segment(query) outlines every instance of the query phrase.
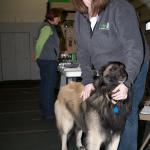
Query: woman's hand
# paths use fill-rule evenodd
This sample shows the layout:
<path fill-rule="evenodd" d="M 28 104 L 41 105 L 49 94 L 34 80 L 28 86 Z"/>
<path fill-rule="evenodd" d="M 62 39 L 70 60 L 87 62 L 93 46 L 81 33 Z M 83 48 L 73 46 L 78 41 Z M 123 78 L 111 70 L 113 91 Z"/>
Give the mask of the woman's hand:
<path fill-rule="evenodd" d="M 81 96 L 83 99 L 84 102 L 90 95 L 93 90 L 95 90 L 93 83 L 89 83 L 91 84 L 88 84 L 84 86 L 84 90 L 82 91 Z"/>
<path fill-rule="evenodd" d="M 118 85 L 112 92 L 112 98 L 115 100 L 123 100 L 127 98 L 128 94 L 128 87 L 127 87 L 122 83 Z"/>

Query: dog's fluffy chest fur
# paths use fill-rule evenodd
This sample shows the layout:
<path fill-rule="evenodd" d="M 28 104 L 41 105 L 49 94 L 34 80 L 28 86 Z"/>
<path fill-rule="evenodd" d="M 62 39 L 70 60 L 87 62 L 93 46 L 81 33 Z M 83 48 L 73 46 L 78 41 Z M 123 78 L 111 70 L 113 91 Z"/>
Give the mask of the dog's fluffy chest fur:
<path fill-rule="evenodd" d="M 119 132 L 123 129 L 126 117 L 125 119 L 125 117 L 129 111 L 129 100 L 122 101 L 118 102 L 115 106 L 110 100 L 110 98 L 108 101 L 108 96 L 107 98 L 106 94 L 98 96 L 96 92 L 93 96 L 92 96 L 83 104 L 81 105 L 85 105 L 83 109 L 83 106 L 81 107 L 86 115 L 86 121 L 88 116 L 91 112 L 95 111 L 99 117 L 98 116 L 99 122 L 103 128 L 104 128 L 109 131 L 115 132 Z M 118 107 L 119 111 L 120 112 L 115 113 L 114 110 L 115 107 Z"/>

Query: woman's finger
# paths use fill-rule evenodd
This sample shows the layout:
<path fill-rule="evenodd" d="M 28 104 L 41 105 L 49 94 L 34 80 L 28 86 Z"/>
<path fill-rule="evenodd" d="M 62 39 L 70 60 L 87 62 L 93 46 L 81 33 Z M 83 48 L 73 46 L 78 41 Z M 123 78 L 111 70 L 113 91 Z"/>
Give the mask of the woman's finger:
<path fill-rule="evenodd" d="M 119 91 L 120 87 L 119 85 L 111 92 L 114 93 L 115 93 Z"/>

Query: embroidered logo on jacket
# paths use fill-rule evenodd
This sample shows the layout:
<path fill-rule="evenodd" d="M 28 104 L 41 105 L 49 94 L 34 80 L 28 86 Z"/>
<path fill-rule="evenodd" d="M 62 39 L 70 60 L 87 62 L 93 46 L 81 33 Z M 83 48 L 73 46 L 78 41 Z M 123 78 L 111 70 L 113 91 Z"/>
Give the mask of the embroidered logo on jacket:
<path fill-rule="evenodd" d="M 99 29 L 104 30 L 110 30 L 110 26 L 109 22 L 105 23 L 100 24 Z"/>

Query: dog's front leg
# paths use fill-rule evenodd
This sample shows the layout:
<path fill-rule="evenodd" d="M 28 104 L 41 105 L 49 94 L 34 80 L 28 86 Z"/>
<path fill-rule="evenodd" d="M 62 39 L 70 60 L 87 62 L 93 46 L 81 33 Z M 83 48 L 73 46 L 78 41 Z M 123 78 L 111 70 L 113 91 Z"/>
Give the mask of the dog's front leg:
<path fill-rule="evenodd" d="M 62 150 L 67 150 L 67 134 L 63 134 L 61 138 L 62 138 Z"/>
<path fill-rule="evenodd" d="M 99 131 L 88 131 L 87 140 L 87 150 L 99 150 L 101 145 L 105 138 L 101 135 L 100 136 Z"/>
<path fill-rule="evenodd" d="M 117 150 L 119 145 L 120 139 L 120 135 L 114 135 L 112 138 L 112 140 L 108 146 L 107 150 Z"/>
<path fill-rule="evenodd" d="M 63 121 L 62 125 L 63 124 L 61 127 L 61 134 L 62 146 L 62 150 L 68 150 L 67 147 L 67 140 L 69 137 L 68 138 L 70 130 L 73 128 L 74 123 L 72 118 L 70 117 L 69 119 L 69 113 L 68 115 L 68 121 L 67 119 L 63 120 Z"/>
<path fill-rule="evenodd" d="M 78 150 L 85 150 L 85 148 L 82 143 L 82 137 L 83 131 L 81 130 L 76 130 L 76 143 Z"/>
<path fill-rule="evenodd" d="M 99 117 L 96 111 L 92 110 L 94 111 L 89 112 L 86 117 L 87 133 L 87 150 L 99 150 L 102 143 L 105 139 L 105 135 L 101 132 L 102 130 L 100 123 Z"/>

